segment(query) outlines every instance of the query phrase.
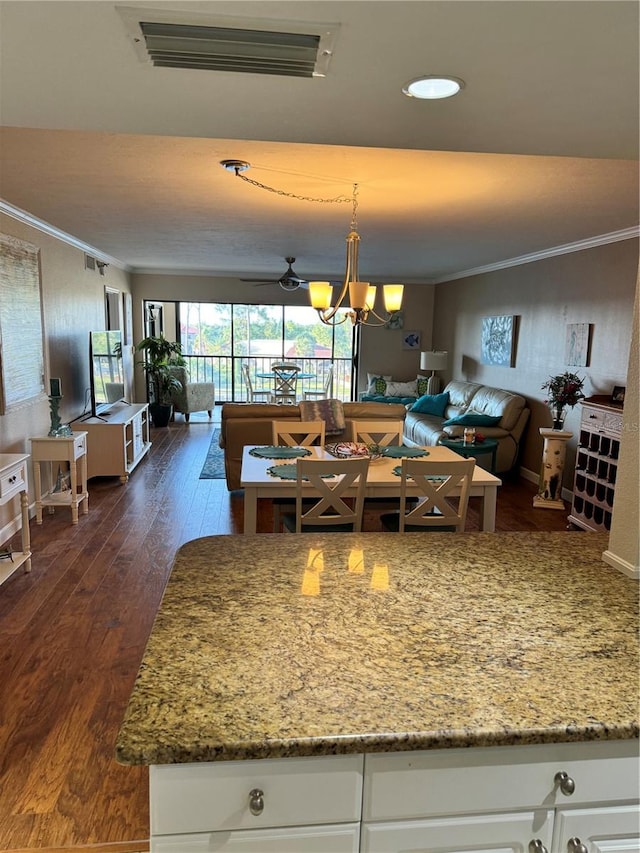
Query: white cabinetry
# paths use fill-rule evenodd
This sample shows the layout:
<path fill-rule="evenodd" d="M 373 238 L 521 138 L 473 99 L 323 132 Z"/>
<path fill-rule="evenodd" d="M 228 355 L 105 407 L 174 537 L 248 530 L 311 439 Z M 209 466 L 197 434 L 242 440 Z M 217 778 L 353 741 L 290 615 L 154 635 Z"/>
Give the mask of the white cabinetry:
<path fill-rule="evenodd" d="M 30 538 L 28 508 L 28 479 L 27 466 L 28 454 L 12 454 L 0 453 L 0 505 L 4 505 L 17 496 L 20 498 L 20 510 L 21 552 L 2 549 L 0 560 L 0 585 L 20 567 L 23 563 L 27 574 L 31 569 L 31 561 Z"/>
<path fill-rule="evenodd" d="M 638 759 L 638 742 L 602 742 L 512 747 L 491 747 L 473 750 L 458 749 L 371 755 L 365 757 L 362 853 L 395 853 L 436 849 L 462 851 L 490 850 L 544 853 L 586 853 L 578 847 L 573 851 L 568 842 L 578 836 L 586 845 L 596 830 L 602 837 L 621 838 L 636 847 L 620 847 L 629 851 L 640 845 Z M 584 850 L 593 853 L 600 848 L 587 846 Z M 627 822 L 623 828 L 622 815 Z"/>
<path fill-rule="evenodd" d="M 117 403 L 98 417 L 85 419 L 72 427 L 87 432 L 88 478 L 99 476 L 118 476 L 122 483 L 126 483 L 131 473 L 150 449 L 148 404 Z"/>
<path fill-rule="evenodd" d="M 150 771 L 152 852 L 179 853 L 183 851 L 273 851 L 277 853 L 357 853 L 359 845 L 359 823 L 361 807 L 363 757 L 358 755 L 332 757 L 203 763 L 151 766 Z"/>
<path fill-rule="evenodd" d="M 587 853 L 640 853 L 638 741 L 601 741 L 597 742 L 415 751 L 315 758 L 294 758 L 152 766 L 150 774 L 151 812 L 151 850 L 156 853 L 204 853 L 212 850 L 236 853 L 412 853 L 479 851 L 506 853 L 585 853 L 577 844 L 584 844 Z"/>

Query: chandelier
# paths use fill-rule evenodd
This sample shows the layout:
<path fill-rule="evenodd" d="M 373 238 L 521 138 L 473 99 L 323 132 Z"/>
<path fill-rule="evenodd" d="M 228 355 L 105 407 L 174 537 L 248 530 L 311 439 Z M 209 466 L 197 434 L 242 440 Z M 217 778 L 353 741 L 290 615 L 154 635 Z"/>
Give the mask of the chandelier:
<path fill-rule="evenodd" d="M 330 281 L 309 281 L 309 291 L 311 306 L 316 309 L 320 320 L 326 325 L 338 325 L 350 319 L 354 325 L 382 326 L 387 324 L 392 315 L 401 309 L 404 285 L 400 284 L 383 284 L 383 298 L 386 318 L 377 313 L 374 309 L 377 287 L 368 282 L 360 281 L 358 263 L 360 237 L 357 226 L 358 184 L 353 184 L 351 199 L 340 196 L 329 199 L 302 196 L 276 189 L 250 179 L 240 173 L 251 167 L 246 161 L 232 160 L 224 160 L 220 163 L 226 170 L 235 172 L 236 176 L 253 185 L 271 192 L 292 198 L 319 203 L 343 203 L 351 201 L 352 209 L 350 228 L 346 238 L 346 260 L 344 277 L 335 304 L 332 305 L 333 289 Z M 349 308 L 343 303 L 349 295 Z M 343 314 L 338 314 L 340 309 L 345 309 Z"/>

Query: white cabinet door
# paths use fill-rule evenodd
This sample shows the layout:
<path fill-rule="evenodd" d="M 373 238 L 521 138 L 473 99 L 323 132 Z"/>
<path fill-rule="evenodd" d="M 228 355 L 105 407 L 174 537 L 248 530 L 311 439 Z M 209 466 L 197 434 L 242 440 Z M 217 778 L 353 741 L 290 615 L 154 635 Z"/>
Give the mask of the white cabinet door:
<path fill-rule="evenodd" d="M 362 831 L 362 853 L 431 853 L 436 850 L 440 853 L 519 853 L 528 850 L 529 843 L 538 838 L 550 852 L 553 821 L 553 810 L 540 810 L 511 814 L 456 816 L 446 818 L 364 824 Z"/>
<path fill-rule="evenodd" d="M 359 823 L 352 824 L 276 829 L 252 830 L 237 830 L 226 832 L 200 833 L 177 835 L 156 838 L 151 840 L 151 853 L 223 853 L 359 853 Z"/>
<path fill-rule="evenodd" d="M 568 843 L 570 839 L 578 838 L 590 853 L 640 853 L 640 808 L 637 804 L 626 806 L 612 806 L 600 808 L 568 810 L 559 810 L 557 814 L 553 850 L 559 853 L 569 853 Z"/>

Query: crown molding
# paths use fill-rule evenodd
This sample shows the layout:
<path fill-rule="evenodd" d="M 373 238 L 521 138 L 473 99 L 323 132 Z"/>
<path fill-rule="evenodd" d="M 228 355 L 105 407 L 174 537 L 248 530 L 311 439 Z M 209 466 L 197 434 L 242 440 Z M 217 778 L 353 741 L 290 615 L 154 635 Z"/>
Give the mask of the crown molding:
<path fill-rule="evenodd" d="M 119 268 L 126 272 L 132 272 L 132 268 L 121 261 L 72 236 L 50 224 L 5 201 L 0 198 L 0 212 L 61 241 L 105 263 Z"/>
<path fill-rule="evenodd" d="M 640 225 L 628 228 L 550 248 L 486 265 L 457 272 L 428 280 L 432 284 L 437 284 L 517 266 L 599 246 L 640 237 Z"/>

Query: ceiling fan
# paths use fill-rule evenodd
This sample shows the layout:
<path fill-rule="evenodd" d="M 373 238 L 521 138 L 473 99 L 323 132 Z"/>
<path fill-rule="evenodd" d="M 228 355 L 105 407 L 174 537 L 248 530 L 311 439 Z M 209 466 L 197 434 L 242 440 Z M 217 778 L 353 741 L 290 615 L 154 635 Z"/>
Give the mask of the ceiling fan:
<path fill-rule="evenodd" d="M 298 276 L 293 269 L 292 264 L 296 261 L 295 257 L 286 257 L 284 260 L 288 263 L 288 270 L 278 279 L 273 280 L 253 279 L 244 278 L 240 280 L 247 282 L 252 282 L 256 286 L 279 284 L 282 289 L 290 292 L 296 290 L 300 287 L 308 287 L 308 281 Z"/>

